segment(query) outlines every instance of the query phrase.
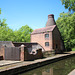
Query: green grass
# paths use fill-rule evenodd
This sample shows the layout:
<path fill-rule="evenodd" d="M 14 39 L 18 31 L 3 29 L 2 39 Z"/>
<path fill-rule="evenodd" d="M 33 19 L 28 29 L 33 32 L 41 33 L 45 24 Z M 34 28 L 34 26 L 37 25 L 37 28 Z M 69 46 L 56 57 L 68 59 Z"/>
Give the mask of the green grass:
<path fill-rule="evenodd" d="M 75 48 L 72 48 L 72 51 L 75 51 Z"/>

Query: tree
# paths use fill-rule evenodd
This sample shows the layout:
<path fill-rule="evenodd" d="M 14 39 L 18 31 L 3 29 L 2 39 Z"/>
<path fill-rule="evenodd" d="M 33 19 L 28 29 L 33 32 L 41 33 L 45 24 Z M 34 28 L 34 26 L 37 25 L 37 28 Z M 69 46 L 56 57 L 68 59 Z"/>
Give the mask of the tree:
<path fill-rule="evenodd" d="M 60 31 L 65 44 L 66 49 L 68 49 L 68 50 L 74 47 L 75 45 L 75 13 L 72 14 L 68 13 L 61 13 L 60 16 L 56 22 L 58 27 Z"/>
<path fill-rule="evenodd" d="M 3 19 L 3 20 L 0 24 L 1 27 L 7 27 L 7 24 L 5 23 L 6 21 L 6 19 Z"/>
<path fill-rule="evenodd" d="M 13 31 L 13 30 L 8 27 L 6 23 L 6 19 L 3 19 L 1 23 L 1 18 L 0 20 L 0 41 L 14 41 L 13 36 L 14 36 Z M 0 9 L 0 15 L 1 13 L 1 7 Z"/>
<path fill-rule="evenodd" d="M 0 19 L 0 41 L 8 41 L 21 42 L 30 42 L 30 34 L 33 30 L 27 25 L 21 27 L 19 30 L 15 31 L 14 31 L 8 27 L 6 23 L 6 19 L 3 19 L 2 23 Z M 0 15 L 1 13 L 1 7 L 0 9 Z"/>
<path fill-rule="evenodd" d="M 21 27 L 19 30 L 15 31 L 14 31 L 8 27 L 6 23 L 6 19 L 2 19 L 4 20 L 0 23 L 0 41 L 8 41 L 21 42 L 30 42 L 30 34 L 33 30 L 27 25 Z"/>
<path fill-rule="evenodd" d="M 14 41 L 13 36 L 14 36 L 13 31 L 13 30 L 9 28 L 5 22 L 6 22 L 6 19 L 2 19 L 4 20 L 0 23 L 0 41 Z"/>
<path fill-rule="evenodd" d="M 1 7 L 0 9 L 0 15 L 1 13 Z"/>
<path fill-rule="evenodd" d="M 1 21 L 0 30 L 0 41 L 7 41 L 20 42 L 30 42 L 30 34 L 33 30 L 27 25 L 23 26 L 18 30 L 17 31 L 13 31 L 13 30 L 9 28 L 5 22 L 5 21 L 4 19 L 2 23 Z"/>
<path fill-rule="evenodd" d="M 75 0 L 61 0 L 62 4 L 66 6 L 63 6 L 70 11 L 71 11 L 71 10 L 75 12 Z"/>
<path fill-rule="evenodd" d="M 0 15 L 1 13 L 1 7 L 0 9 Z M 1 18 L 0 20 L 0 26 L 1 24 Z"/>
<path fill-rule="evenodd" d="M 3 28 L 5 27 L 0 27 L 0 41 L 14 41 L 13 36 L 14 35 L 12 30 L 10 29 L 8 28 L 10 27 Z"/>
<path fill-rule="evenodd" d="M 14 41 L 19 42 L 30 42 L 30 34 L 33 30 L 27 25 L 23 26 L 17 31 L 14 31 L 15 36 L 16 40 L 15 38 Z"/>

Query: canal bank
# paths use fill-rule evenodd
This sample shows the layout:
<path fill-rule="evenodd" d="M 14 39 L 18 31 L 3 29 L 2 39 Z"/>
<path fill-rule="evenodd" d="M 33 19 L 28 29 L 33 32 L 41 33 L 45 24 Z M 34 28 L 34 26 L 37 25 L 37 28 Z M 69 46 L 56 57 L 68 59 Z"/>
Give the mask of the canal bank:
<path fill-rule="evenodd" d="M 75 56 L 75 53 L 67 53 L 69 54 L 66 53 L 64 54 L 59 54 L 52 57 L 45 58 L 32 61 L 16 62 L 7 64 L 0 65 L 0 74 L 3 75 L 7 75 L 11 74 L 9 75 L 16 74 L 17 74 L 21 72 L 25 72 L 31 70 L 35 68 L 49 64 L 57 61 L 60 60 L 73 56 Z M 13 62 L 13 61 L 12 60 L 12 62 Z"/>

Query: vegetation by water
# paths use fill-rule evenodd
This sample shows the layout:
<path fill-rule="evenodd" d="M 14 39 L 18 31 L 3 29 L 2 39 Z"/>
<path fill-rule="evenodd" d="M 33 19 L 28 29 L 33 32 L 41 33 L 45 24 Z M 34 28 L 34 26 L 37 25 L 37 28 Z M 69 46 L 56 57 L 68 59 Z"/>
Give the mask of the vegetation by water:
<path fill-rule="evenodd" d="M 72 13 L 61 13 L 60 16 L 56 22 L 57 25 L 61 33 L 62 38 L 64 41 L 65 46 L 67 50 L 69 50 L 75 46 L 75 18 L 74 20 L 75 16 L 75 13 L 71 14 Z"/>
<path fill-rule="evenodd" d="M 74 68 L 75 70 L 75 56 L 73 57 L 72 57 L 65 59 L 62 60 L 48 65 L 38 68 L 34 70 L 29 71 L 25 73 L 19 74 L 20 75 L 68 75 Z"/>
<path fill-rule="evenodd" d="M 72 48 L 72 51 L 75 51 L 75 48 Z"/>

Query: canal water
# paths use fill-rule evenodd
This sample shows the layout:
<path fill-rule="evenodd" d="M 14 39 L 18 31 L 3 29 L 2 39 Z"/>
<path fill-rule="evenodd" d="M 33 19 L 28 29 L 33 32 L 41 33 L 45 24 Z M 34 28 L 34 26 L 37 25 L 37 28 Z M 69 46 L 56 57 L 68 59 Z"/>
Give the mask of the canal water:
<path fill-rule="evenodd" d="M 68 73 L 70 73 L 74 68 L 75 70 L 75 56 L 74 56 L 72 57 L 71 57 L 61 60 L 57 62 L 55 62 L 51 64 L 49 64 L 47 65 L 33 70 L 20 74 L 18 75 L 68 75 Z"/>

